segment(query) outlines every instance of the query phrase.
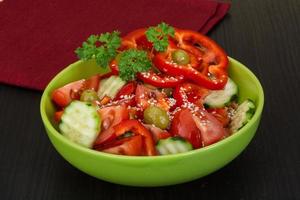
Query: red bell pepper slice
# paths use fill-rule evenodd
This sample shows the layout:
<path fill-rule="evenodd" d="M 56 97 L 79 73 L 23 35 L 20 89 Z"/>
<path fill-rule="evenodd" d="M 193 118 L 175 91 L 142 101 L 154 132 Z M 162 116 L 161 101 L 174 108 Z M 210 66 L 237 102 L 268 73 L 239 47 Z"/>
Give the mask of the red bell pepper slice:
<path fill-rule="evenodd" d="M 123 121 L 114 127 L 115 132 L 114 133 L 117 137 L 122 135 L 130 131 L 134 133 L 136 135 L 142 135 L 145 143 L 145 150 L 146 155 L 151 156 L 152 156 L 156 155 L 156 151 L 154 146 L 154 142 L 151 133 L 137 120 L 125 120 L 127 121 Z"/>
<path fill-rule="evenodd" d="M 117 67 L 117 62 L 114 58 L 113 62 L 112 60 L 109 66 L 111 71 L 108 73 L 110 75 L 108 77 L 112 75 L 116 75 L 116 77 L 119 73 L 118 66 Z"/>
<path fill-rule="evenodd" d="M 153 50 L 153 44 L 147 40 L 145 33 L 147 29 L 143 28 L 142 29 L 138 29 L 132 32 L 131 32 L 124 37 L 122 39 L 122 45 L 121 49 L 126 49 L 131 48 L 142 49 L 151 50 L 149 57 L 153 57 L 153 54 L 157 52 Z M 183 76 L 177 75 L 173 76 L 160 74 L 150 71 L 151 72 L 139 73 L 137 74 L 138 78 L 148 84 L 150 84 L 157 87 L 174 87 L 178 84 L 182 82 L 183 82 Z M 113 63 L 113 65 L 111 65 L 111 71 L 114 72 L 116 71 L 117 67 L 116 63 Z M 170 43 L 173 44 L 172 40 L 170 40 Z"/>
<path fill-rule="evenodd" d="M 135 48 L 138 49 L 148 49 L 148 50 L 152 49 L 153 45 L 152 43 L 148 41 L 145 34 L 146 30 L 146 28 L 143 28 L 132 31 L 125 36 L 122 39 L 121 49 Z"/>
<path fill-rule="evenodd" d="M 120 101 L 120 103 L 123 103 L 129 106 L 135 106 L 135 98 L 134 98 L 136 87 L 136 82 L 129 82 L 120 89 L 116 95 L 114 99 L 114 101 Z"/>
<path fill-rule="evenodd" d="M 197 106 L 201 106 L 202 108 L 202 104 L 201 99 L 202 99 L 208 94 L 209 90 L 207 89 L 192 83 L 191 83 L 186 82 L 179 85 L 174 89 L 173 93 L 173 97 L 174 97 L 176 101 L 176 105 L 174 106 L 178 107 L 182 106 L 184 103 L 188 103 L 188 102 L 197 104 Z"/>
<path fill-rule="evenodd" d="M 143 153 L 143 138 L 141 135 L 137 135 L 135 136 L 129 137 L 116 140 L 108 144 L 103 147 L 105 149 L 95 149 L 97 150 L 108 153 L 121 155 L 138 156 L 142 155 Z"/>
<path fill-rule="evenodd" d="M 182 76 L 172 76 L 164 74 L 159 74 L 152 71 L 148 71 L 150 72 L 145 72 L 137 73 L 137 77 L 144 82 L 148 84 L 150 84 L 157 87 L 166 88 L 174 87 L 184 81 L 184 77 Z M 111 71 L 111 75 L 118 75 L 118 68 L 117 63 L 114 59 L 111 64 L 110 67 Z"/>
<path fill-rule="evenodd" d="M 150 72 L 142 72 L 137 74 L 137 77 L 144 82 L 148 84 L 150 84 L 156 87 L 168 88 L 172 88 L 181 83 L 184 81 L 184 77 L 182 76 L 171 76 L 164 74 L 158 74 L 152 71 L 148 71 Z"/>
<path fill-rule="evenodd" d="M 172 75 L 176 75 L 180 74 L 198 84 L 209 89 L 217 90 L 218 89 L 222 89 L 225 85 L 227 81 L 228 77 L 227 73 L 228 61 L 227 55 L 223 49 L 217 45 L 214 41 L 203 35 L 194 31 L 177 29 L 175 33 L 175 40 L 177 40 L 177 47 L 185 50 L 197 57 L 201 62 L 199 69 L 190 64 L 184 65 L 179 65 L 174 62 L 170 59 L 170 55 L 174 49 L 171 49 L 166 52 L 162 53 L 157 53 L 153 59 L 153 62 L 158 69 L 165 73 Z"/>
<path fill-rule="evenodd" d="M 124 96 L 129 96 L 135 93 L 136 86 L 136 82 L 130 82 L 128 83 L 121 88 L 116 95 L 114 99 L 115 100 L 120 100 L 124 98 Z"/>

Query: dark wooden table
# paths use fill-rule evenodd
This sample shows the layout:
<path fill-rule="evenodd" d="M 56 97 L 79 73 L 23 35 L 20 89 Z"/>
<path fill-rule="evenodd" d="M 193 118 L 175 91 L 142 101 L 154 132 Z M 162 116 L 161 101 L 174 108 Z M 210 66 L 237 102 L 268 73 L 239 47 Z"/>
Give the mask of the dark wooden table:
<path fill-rule="evenodd" d="M 79 171 L 66 162 L 54 149 L 50 143 L 46 134 L 40 118 L 39 107 L 41 93 L 29 90 L 4 85 L 0 85 L 0 199 L 161 199 L 165 200 L 177 198 L 186 199 L 273 199 L 300 199 L 300 86 L 300 0 L 241 0 L 234 1 L 229 15 L 208 34 L 224 47 L 230 55 L 248 66 L 260 79 L 265 91 L 265 106 L 261 124 L 254 139 L 243 153 L 228 165 L 220 170 L 208 176 L 189 183 L 174 186 L 155 188 L 138 188 L 121 186 L 98 180 Z"/>

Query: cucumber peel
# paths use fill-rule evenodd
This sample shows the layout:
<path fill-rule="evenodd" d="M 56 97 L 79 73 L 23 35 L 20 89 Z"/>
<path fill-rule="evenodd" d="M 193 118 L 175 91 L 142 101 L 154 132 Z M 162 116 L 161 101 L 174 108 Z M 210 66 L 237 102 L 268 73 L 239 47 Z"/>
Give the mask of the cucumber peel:
<path fill-rule="evenodd" d="M 66 107 L 62 116 L 61 121 L 59 128 L 62 134 L 63 135 L 70 140 L 82 146 L 86 147 L 91 148 L 93 144 L 101 129 L 101 119 L 95 107 L 90 103 L 78 101 L 73 101 Z"/>

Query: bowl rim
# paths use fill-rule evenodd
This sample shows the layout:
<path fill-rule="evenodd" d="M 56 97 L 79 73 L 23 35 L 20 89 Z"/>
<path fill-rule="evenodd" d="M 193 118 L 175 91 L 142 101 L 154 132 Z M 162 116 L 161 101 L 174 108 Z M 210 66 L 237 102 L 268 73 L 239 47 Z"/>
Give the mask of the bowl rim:
<path fill-rule="evenodd" d="M 104 157 L 112 159 L 127 160 L 137 161 L 138 160 L 143 160 L 152 161 L 170 158 L 180 158 L 188 156 L 191 156 L 195 154 L 204 152 L 224 145 L 236 139 L 253 125 L 260 117 L 262 113 L 264 104 L 264 92 L 260 82 L 256 76 L 244 65 L 238 61 L 228 56 L 230 62 L 238 65 L 242 67 L 247 73 L 255 83 L 258 88 L 258 99 L 259 99 L 255 113 L 249 122 L 243 127 L 231 136 L 224 139 L 208 146 L 182 153 L 168 155 L 154 156 L 136 156 L 118 155 L 106 153 L 87 148 L 75 143 L 71 141 L 66 138 L 54 128 L 47 116 L 45 107 L 47 96 L 52 85 L 66 73 L 72 68 L 79 63 L 84 61 L 78 61 L 71 64 L 61 71 L 49 82 L 44 91 L 41 98 L 40 105 L 40 112 L 45 129 L 49 129 L 46 135 L 50 134 L 65 144 L 75 149 L 94 156 Z"/>

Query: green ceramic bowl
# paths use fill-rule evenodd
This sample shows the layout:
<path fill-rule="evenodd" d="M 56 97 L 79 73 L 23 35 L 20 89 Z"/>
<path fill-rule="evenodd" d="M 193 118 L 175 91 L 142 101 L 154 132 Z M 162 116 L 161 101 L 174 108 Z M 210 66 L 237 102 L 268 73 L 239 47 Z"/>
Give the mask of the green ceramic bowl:
<path fill-rule="evenodd" d="M 88 77 L 92 75 L 103 71 L 92 62 L 85 62 L 79 61 L 67 67 L 54 78 L 46 88 L 42 96 L 40 107 L 41 116 L 47 133 L 51 141 L 55 148 L 67 161 L 80 170 L 90 175 L 105 181 L 126 185 L 137 186 L 160 186 L 176 184 L 194 180 L 209 174 L 221 168 L 235 158 L 246 147 L 253 137 L 259 124 L 263 108 L 264 100 L 264 96 L 262 87 L 260 83 L 253 73 L 243 65 L 230 57 L 230 64 L 229 71 L 230 77 L 239 85 L 239 102 L 247 98 L 253 99 L 257 107 L 255 113 L 251 121 L 235 134 L 217 143 L 204 148 L 174 155 L 150 157 L 135 157 L 107 154 L 82 147 L 68 140 L 58 132 L 52 120 L 55 108 L 49 96 L 53 90 L 69 82 Z"/>

